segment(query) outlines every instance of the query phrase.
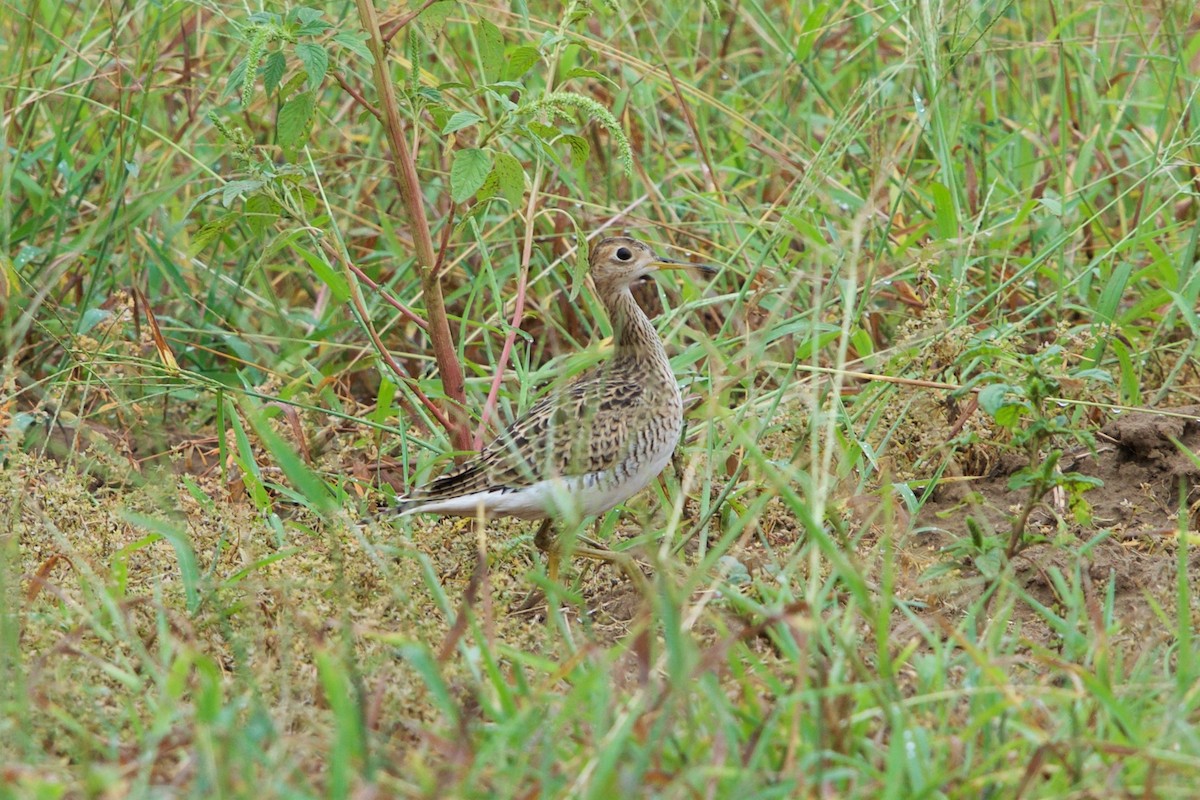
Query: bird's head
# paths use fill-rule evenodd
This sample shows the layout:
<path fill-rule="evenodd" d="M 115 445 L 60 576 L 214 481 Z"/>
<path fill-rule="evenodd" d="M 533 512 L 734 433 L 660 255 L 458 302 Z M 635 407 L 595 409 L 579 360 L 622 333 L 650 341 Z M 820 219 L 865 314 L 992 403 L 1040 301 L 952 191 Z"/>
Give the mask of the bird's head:
<path fill-rule="evenodd" d="M 716 270 L 710 266 L 677 261 L 660 256 L 646 243 L 627 237 L 610 237 L 593 244 L 589 259 L 591 276 L 601 297 L 608 298 L 661 270 L 693 269 L 706 274 L 715 274 Z"/>

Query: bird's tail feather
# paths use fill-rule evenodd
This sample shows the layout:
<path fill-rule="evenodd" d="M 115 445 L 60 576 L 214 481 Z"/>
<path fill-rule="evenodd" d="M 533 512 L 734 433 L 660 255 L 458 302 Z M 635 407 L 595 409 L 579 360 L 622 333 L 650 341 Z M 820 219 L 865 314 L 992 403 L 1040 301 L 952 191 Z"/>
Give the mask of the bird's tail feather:
<path fill-rule="evenodd" d="M 479 491 L 485 487 L 479 484 L 486 478 L 482 464 L 471 462 L 456 470 L 439 477 L 424 485 L 415 489 L 406 497 L 397 498 L 392 508 L 393 512 L 401 516 L 419 512 L 423 506 Z"/>

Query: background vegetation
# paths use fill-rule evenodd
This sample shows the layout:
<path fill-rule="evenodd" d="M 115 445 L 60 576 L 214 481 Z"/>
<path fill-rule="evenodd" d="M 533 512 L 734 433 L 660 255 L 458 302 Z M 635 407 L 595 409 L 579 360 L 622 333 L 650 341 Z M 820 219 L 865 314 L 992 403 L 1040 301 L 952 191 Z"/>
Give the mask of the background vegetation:
<path fill-rule="evenodd" d="M 0 317 L 0 797 L 142 796 L 1191 797 L 1200 778 L 1200 659 L 1193 628 L 1196 396 L 1199 17 L 1192 2 L 689 2 L 341 3 L 255 8 L 200 2 L 3 2 L 0 6 Z M 620 231 L 723 270 L 711 284 L 667 282 L 644 292 L 693 406 L 677 462 L 658 485 L 600 521 L 597 536 L 636 555 L 654 576 L 650 596 L 632 594 L 618 574 L 577 564 L 565 586 L 550 585 L 532 552 L 530 526 L 373 518 L 394 491 L 439 470 L 558 381 L 602 359 L 609 326 L 584 280 L 588 240 Z M 1109 428 L 1132 408 L 1177 409 L 1137 430 Z M 509 611 L 533 585 L 547 590 L 549 607 L 534 616 Z"/>

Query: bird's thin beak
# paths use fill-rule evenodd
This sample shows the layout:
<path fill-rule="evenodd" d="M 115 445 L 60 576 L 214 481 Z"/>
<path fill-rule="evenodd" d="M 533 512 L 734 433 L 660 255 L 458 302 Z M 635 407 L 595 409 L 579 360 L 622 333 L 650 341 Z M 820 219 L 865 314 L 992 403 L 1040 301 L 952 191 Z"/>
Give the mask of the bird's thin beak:
<path fill-rule="evenodd" d="M 651 263 L 651 266 L 659 270 L 693 270 L 705 275 L 710 276 L 716 275 L 719 271 L 716 267 L 710 265 L 679 261 L 662 257 L 658 257 L 655 261 Z"/>

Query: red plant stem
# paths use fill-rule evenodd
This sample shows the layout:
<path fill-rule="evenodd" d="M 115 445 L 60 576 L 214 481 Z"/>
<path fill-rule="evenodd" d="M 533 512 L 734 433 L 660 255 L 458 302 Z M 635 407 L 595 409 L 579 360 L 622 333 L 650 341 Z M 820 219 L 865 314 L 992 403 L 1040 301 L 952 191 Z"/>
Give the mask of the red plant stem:
<path fill-rule="evenodd" d="M 388 49 L 382 38 L 378 16 L 373 0 L 355 0 L 360 19 L 367 36 L 367 44 L 372 53 L 374 77 L 386 134 L 403 203 L 408 213 L 409 228 L 413 238 L 428 318 L 428 332 L 446 397 L 453 403 L 445 427 L 454 447 L 460 450 L 470 449 L 470 438 L 463 411 L 465 400 L 463 372 L 452 339 L 438 272 L 435 267 L 437 260 L 415 163 L 404 135 L 404 127 L 388 65 Z"/>
<path fill-rule="evenodd" d="M 524 311 L 529 263 L 531 253 L 530 240 L 527 238 L 522 257 L 522 263 L 518 283 L 514 313 L 509 331 L 505 338 L 498 364 L 481 416 L 481 420 L 474 437 L 473 444 L 476 451 L 482 447 L 484 434 L 491 414 L 494 410 L 497 402 L 498 394 Z"/>
<path fill-rule="evenodd" d="M 499 391 L 524 311 L 529 268 L 532 253 L 535 213 L 535 206 L 541 174 L 540 166 L 533 179 L 525 211 L 525 223 L 515 308 L 511 324 L 503 345 L 501 355 L 481 415 L 480 422 L 473 441 L 475 449 L 481 448 L 490 416 L 494 412 Z"/>
<path fill-rule="evenodd" d="M 400 314 L 423 330 L 428 331 L 428 323 L 389 293 L 384 291 L 382 286 L 375 282 L 354 264 L 347 264 L 348 268 L 362 281 L 383 298 L 383 300 L 400 312 Z"/>
<path fill-rule="evenodd" d="M 451 430 L 452 423 L 442 410 L 426 396 L 417 383 L 395 360 L 382 341 L 368 315 L 357 287 L 353 287 L 350 298 L 382 360 L 397 377 L 403 385 L 407 386 L 441 426 L 447 430 Z M 338 260 L 344 268 L 365 280 L 369 283 L 373 284 L 340 250 L 324 240 L 321 245 L 324 250 Z"/>

